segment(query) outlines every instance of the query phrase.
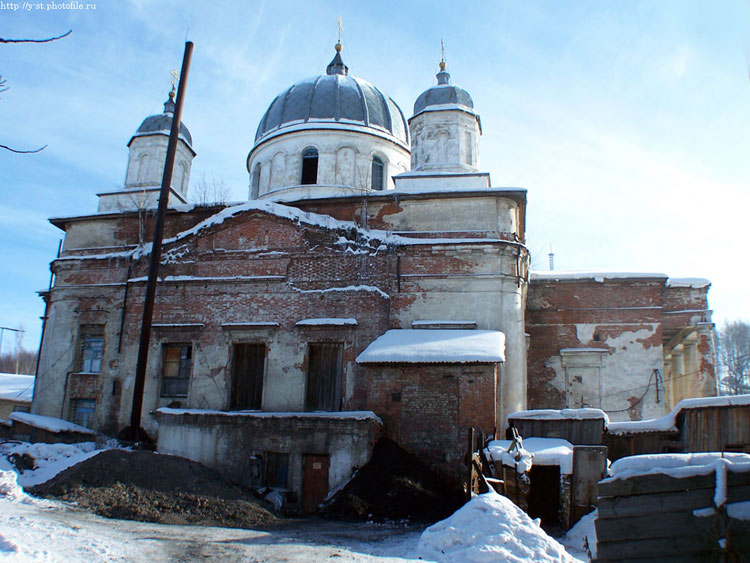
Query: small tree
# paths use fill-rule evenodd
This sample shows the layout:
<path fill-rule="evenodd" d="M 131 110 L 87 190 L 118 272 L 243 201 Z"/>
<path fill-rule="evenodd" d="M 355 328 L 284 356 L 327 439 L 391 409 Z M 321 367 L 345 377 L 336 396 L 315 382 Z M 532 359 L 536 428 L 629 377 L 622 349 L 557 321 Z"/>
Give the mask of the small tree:
<path fill-rule="evenodd" d="M 750 324 L 740 321 L 726 323 L 718 334 L 719 362 L 725 372 L 722 382 L 727 391 L 731 395 L 750 393 Z"/>
<path fill-rule="evenodd" d="M 204 205 L 215 204 L 220 204 L 224 205 L 228 203 L 230 195 L 230 189 L 225 183 L 223 179 L 219 179 L 212 177 L 207 177 L 205 173 L 191 186 L 190 193 L 190 199 L 195 203 Z"/>

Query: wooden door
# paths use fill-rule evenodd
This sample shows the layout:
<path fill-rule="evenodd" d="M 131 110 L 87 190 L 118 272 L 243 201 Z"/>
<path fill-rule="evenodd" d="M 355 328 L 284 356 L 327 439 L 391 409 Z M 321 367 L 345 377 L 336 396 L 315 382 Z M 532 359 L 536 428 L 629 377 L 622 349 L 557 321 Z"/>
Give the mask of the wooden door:
<path fill-rule="evenodd" d="M 305 513 L 312 513 L 316 512 L 318 505 L 322 503 L 328 493 L 329 466 L 330 460 L 329 455 L 317 455 L 305 454 L 304 459 L 303 479 L 302 492 L 302 508 Z"/>
<path fill-rule="evenodd" d="M 339 343 L 310 343 L 308 351 L 308 367 L 305 409 L 309 411 L 319 410 L 326 411 L 339 411 L 341 407 L 341 381 L 343 373 L 343 345 Z"/>
<path fill-rule="evenodd" d="M 261 409 L 262 403 L 263 384 L 266 348 L 264 344 L 243 344 L 234 344 L 233 350 L 232 375 L 232 383 L 230 405 L 230 410 L 242 410 L 246 409 L 257 410 Z"/>

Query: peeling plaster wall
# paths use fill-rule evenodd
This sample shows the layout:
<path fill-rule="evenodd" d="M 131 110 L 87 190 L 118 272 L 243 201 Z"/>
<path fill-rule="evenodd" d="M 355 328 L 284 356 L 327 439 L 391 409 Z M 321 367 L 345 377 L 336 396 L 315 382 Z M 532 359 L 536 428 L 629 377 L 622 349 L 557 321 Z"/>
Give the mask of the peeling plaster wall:
<path fill-rule="evenodd" d="M 671 364 L 664 361 L 666 342 L 676 334 L 689 334 L 697 330 L 696 319 L 710 318 L 704 287 L 702 297 L 692 288 L 671 288 L 665 284 L 666 278 L 640 276 L 632 279 L 590 278 L 532 281 L 530 285 L 527 314 L 527 330 L 531 337 L 529 357 L 529 408 L 560 408 L 581 406 L 581 397 L 587 406 L 605 409 L 612 420 L 636 420 L 661 416 L 667 413 L 673 404 L 671 397 L 678 385 L 685 396 L 713 395 L 707 383 L 712 377 L 702 372 L 677 378 L 674 386 L 670 384 Z M 709 371 L 712 354 L 708 347 L 695 346 L 696 354 L 705 370 Z"/>

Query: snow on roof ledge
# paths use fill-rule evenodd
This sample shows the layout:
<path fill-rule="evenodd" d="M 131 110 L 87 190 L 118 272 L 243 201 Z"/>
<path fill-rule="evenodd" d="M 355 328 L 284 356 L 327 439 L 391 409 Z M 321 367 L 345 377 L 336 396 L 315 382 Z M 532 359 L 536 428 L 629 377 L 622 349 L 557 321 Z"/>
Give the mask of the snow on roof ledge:
<path fill-rule="evenodd" d="M 163 407 L 154 411 L 159 414 L 176 416 L 185 415 L 192 415 L 203 416 L 210 415 L 227 417 L 254 418 L 275 418 L 273 419 L 296 418 L 332 419 L 343 420 L 374 420 L 382 425 L 382 421 L 373 411 L 338 411 L 334 412 L 324 411 L 303 412 L 293 411 L 288 412 L 274 411 L 225 411 L 198 409 L 182 409 Z"/>
<path fill-rule="evenodd" d="M 295 326 L 355 326 L 359 324 L 355 318 L 309 318 L 307 319 L 303 319 L 297 322 Z"/>
<path fill-rule="evenodd" d="M 10 416 L 11 420 L 54 433 L 70 432 L 82 434 L 95 435 L 96 433 L 92 430 L 68 421 L 52 417 L 27 413 L 17 412 L 13 412 Z"/>
<path fill-rule="evenodd" d="M 602 410 L 594 408 L 581 408 L 577 409 L 563 409 L 559 410 L 551 409 L 541 409 L 520 411 L 508 414 L 506 422 L 506 429 L 510 419 L 554 420 L 564 420 L 603 419 L 606 426 L 609 424 L 608 415 Z"/>
<path fill-rule="evenodd" d="M 680 411 L 695 408 L 741 406 L 750 406 L 750 394 L 743 395 L 691 398 L 684 399 L 677 404 L 669 414 L 659 418 L 636 421 L 614 422 L 608 424 L 606 433 L 618 435 L 651 432 L 677 431 L 676 418 Z"/>
<path fill-rule="evenodd" d="M 361 364 L 396 363 L 422 364 L 427 363 L 496 363 L 504 361 L 505 339 L 503 332 L 483 330 L 436 329 L 397 329 L 388 331 L 373 342 L 355 360 Z"/>
<path fill-rule="evenodd" d="M 600 283 L 607 279 L 668 279 L 667 275 L 663 273 L 643 272 L 623 272 L 601 271 L 543 271 L 535 270 L 530 272 L 530 277 L 532 281 L 586 280 L 592 280 Z"/>
<path fill-rule="evenodd" d="M 707 279 L 703 278 L 669 278 L 666 284 L 667 287 L 680 288 L 689 288 L 700 289 L 705 288 L 711 285 L 711 281 Z"/>

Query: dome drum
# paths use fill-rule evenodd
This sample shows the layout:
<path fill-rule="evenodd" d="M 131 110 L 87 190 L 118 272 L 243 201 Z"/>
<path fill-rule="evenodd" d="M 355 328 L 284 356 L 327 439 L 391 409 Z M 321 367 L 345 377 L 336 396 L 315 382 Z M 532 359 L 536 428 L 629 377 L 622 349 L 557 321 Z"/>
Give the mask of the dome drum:
<path fill-rule="evenodd" d="M 333 129 L 298 130 L 293 134 L 272 137 L 255 148 L 248 158 L 248 169 L 251 181 L 250 198 L 277 198 L 282 196 L 294 199 L 291 194 L 297 194 L 299 199 L 345 195 L 366 191 L 394 189 L 392 176 L 405 172 L 410 168 L 410 153 L 384 136 L 365 135 L 359 130 Z M 315 151 L 315 176 L 313 182 L 305 168 L 305 154 L 311 155 Z M 373 187 L 373 168 L 376 178 L 382 177 L 382 184 Z"/>

